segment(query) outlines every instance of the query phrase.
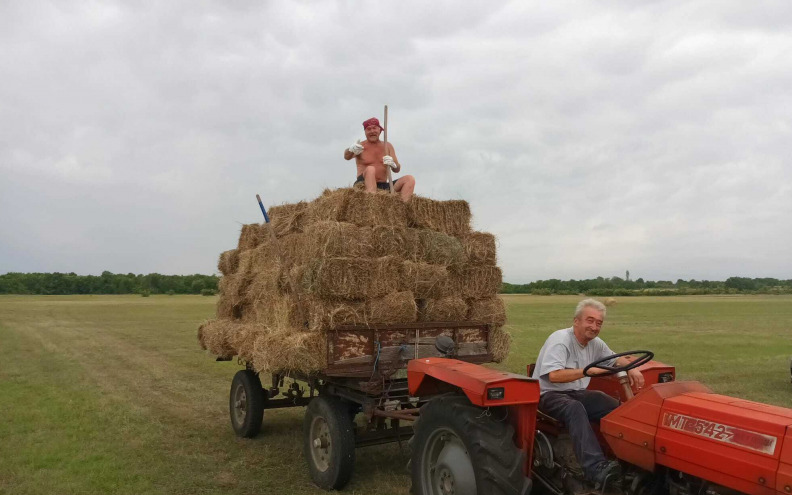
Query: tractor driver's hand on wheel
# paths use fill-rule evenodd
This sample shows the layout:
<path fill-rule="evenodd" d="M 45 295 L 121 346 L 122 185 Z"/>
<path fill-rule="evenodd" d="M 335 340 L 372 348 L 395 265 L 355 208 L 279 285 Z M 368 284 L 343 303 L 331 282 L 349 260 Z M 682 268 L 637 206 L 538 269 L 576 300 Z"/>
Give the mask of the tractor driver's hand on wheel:
<path fill-rule="evenodd" d="M 354 155 L 357 156 L 361 154 L 364 149 L 364 147 L 360 144 L 360 140 L 358 140 L 347 149 Z"/>
<path fill-rule="evenodd" d="M 642 389 L 645 383 L 643 375 L 638 369 L 632 369 L 627 372 L 630 384 L 632 386 L 638 389 Z"/>

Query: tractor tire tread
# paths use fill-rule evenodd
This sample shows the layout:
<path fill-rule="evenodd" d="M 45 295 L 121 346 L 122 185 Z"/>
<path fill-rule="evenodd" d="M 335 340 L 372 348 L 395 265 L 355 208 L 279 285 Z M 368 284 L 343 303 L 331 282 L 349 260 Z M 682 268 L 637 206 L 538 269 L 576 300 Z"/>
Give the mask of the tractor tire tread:
<path fill-rule="evenodd" d="M 514 428 L 506 422 L 493 418 L 499 411 L 487 416 L 487 411 L 470 403 L 466 396 L 458 395 L 447 395 L 430 400 L 423 408 L 415 426 L 412 459 L 413 482 L 412 493 L 420 495 L 420 483 L 418 479 L 422 461 L 418 460 L 422 447 L 422 438 L 430 432 L 433 427 L 441 425 L 455 430 L 466 446 L 474 466 L 478 494 L 509 495 L 524 495 L 530 491 L 531 483 L 524 475 L 523 470 L 525 455 L 514 443 Z"/>

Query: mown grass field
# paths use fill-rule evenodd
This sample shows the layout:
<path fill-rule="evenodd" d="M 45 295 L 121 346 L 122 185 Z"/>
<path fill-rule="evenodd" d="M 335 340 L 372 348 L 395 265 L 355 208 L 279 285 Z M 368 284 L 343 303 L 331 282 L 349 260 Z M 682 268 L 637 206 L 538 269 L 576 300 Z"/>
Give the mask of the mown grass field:
<path fill-rule="evenodd" d="M 262 435 L 252 441 L 235 438 L 228 421 L 227 394 L 237 363 L 216 363 L 198 347 L 195 335 L 198 324 L 213 314 L 215 298 L 195 296 L 2 296 L 0 305 L 0 494 L 97 494 L 118 493 L 151 494 L 308 494 L 323 493 L 309 483 L 301 453 L 302 409 L 267 411 Z M 602 336 L 614 350 L 646 348 L 655 351 L 657 359 L 676 366 L 678 379 L 699 379 L 718 392 L 792 408 L 792 386 L 789 379 L 789 357 L 792 353 L 792 296 L 688 296 L 671 298 L 622 298 L 609 312 Z M 499 367 L 522 373 L 550 332 L 569 325 L 577 297 L 505 296 L 514 340 L 511 357 Z M 407 494 L 409 486 L 406 446 L 390 445 L 359 449 L 355 474 L 346 494 Z"/>

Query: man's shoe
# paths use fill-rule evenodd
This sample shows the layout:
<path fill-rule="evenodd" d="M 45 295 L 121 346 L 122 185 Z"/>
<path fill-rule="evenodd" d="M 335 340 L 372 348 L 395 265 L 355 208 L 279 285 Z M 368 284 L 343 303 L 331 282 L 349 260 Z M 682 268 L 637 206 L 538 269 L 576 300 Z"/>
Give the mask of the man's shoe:
<path fill-rule="evenodd" d="M 619 462 L 612 459 L 612 461 L 603 461 L 596 469 L 596 473 L 593 480 L 597 488 L 602 488 L 606 482 L 612 482 L 621 476 L 621 468 Z"/>

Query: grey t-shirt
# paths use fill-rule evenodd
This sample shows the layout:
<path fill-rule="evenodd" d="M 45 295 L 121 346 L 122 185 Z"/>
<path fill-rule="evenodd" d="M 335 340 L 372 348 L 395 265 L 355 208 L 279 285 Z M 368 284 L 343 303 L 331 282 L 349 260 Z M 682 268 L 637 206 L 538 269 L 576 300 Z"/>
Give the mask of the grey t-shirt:
<path fill-rule="evenodd" d="M 582 390 L 587 388 L 590 378 L 586 377 L 567 383 L 553 383 L 548 378 L 548 374 L 553 371 L 563 369 L 580 369 L 597 360 L 614 354 L 604 341 L 598 337 L 591 341 L 584 347 L 579 343 L 574 334 L 572 327 L 555 331 L 548 338 L 540 351 L 532 378 L 539 379 L 541 395 L 548 391 Z"/>

